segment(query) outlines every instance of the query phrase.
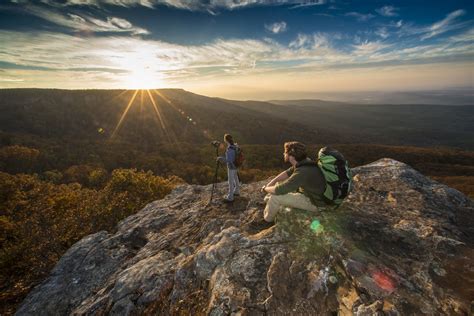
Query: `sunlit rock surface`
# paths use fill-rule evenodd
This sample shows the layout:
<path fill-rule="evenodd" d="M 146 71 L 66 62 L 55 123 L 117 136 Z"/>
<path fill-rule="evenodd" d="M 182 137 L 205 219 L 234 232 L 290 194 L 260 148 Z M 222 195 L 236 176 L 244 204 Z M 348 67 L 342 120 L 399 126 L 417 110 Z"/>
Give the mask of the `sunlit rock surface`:
<path fill-rule="evenodd" d="M 338 210 L 324 210 L 319 214 L 296 210 L 283 210 L 274 226 L 262 225 L 263 195 L 258 191 L 263 182 L 244 185 L 241 196 L 231 206 L 217 202 L 227 187 L 224 183 L 218 185 L 216 202 L 206 207 L 212 186 L 181 186 L 163 200 L 155 201 L 120 223 L 116 233 L 101 232 L 84 238 L 69 249 L 46 280 L 29 294 L 18 311 L 17 315 L 134 315 L 141 314 L 164 315 L 325 315 L 338 313 L 342 315 L 467 315 L 474 310 L 474 237 L 473 202 L 458 191 L 428 179 L 403 163 L 388 159 L 384 159 L 354 169 L 354 192 Z"/>

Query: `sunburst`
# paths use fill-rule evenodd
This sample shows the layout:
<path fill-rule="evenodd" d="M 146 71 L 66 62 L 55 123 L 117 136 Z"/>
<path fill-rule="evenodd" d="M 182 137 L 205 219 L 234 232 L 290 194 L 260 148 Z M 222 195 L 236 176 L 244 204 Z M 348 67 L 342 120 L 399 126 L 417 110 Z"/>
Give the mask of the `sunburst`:
<path fill-rule="evenodd" d="M 192 118 L 182 109 L 177 106 L 171 101 L 161 92 L 155 89 L 142 89 L 144 90 L 136 89 L 133 93 L 118 122 L 111 136 L 111 140 L 115 138 L 119 131 L 130 110 L 134 105 L 138 92 L 140 92 L 140 111 L 142 114 L 143 107 L 144 95 L 147 95 L 150 101 L 151 106 L 156 116 L 158 126 L 167 140 L 173 143 L 177 143 L 178 139 L 173 130 L 169 127 L 163 111 L 164 107 L 168 106 L 180 114 L 187 123 L 197 127 L 197 121 Z M 203 134 L 207 139 L 211 136 L 204 129 Z M 162 100 L 162 102 L 158 102 L 158 98 Z"/>

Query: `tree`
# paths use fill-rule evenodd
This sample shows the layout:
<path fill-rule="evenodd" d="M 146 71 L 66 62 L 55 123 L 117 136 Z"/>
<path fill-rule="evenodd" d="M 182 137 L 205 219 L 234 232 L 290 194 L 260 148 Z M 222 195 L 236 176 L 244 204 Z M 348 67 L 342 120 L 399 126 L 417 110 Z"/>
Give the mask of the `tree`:
<path fill-rule="evenodd" d="M 40 151 L 36 149 L 17 145 L 13 145 L 0 148 L 0 170 L 10 173 L 14 174 L 19 173 L 28 173 L 34 171 L 38 158 L 40 154 Z"/>

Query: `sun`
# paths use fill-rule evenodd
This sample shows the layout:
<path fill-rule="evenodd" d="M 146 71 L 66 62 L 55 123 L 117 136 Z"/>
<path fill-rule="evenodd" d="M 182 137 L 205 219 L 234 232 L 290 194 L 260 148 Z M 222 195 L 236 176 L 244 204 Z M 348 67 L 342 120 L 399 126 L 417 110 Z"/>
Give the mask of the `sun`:
<path fill-rule="evenodd" d="M 155 89 L 163 87 L 164 81 L 164 63 L 160 62 L 156 57 L 157 53 L 154 49 L 145 46 L 133 47 L 121 54 L 119 59 L 115 61 L 118 68 L 124 70 L 124 72 L 120 74 L 120 83 L 123 88 L 136 90 Z"/>
<path fill-rule="evenodd" d="M 163 80 L 159 73 L 152 71 L 146 67 L 142 68 L 138 67 L 133 69 L 126 75 L 124 84 L 127 89 L 154 89 L 159 88 L 163 86 Z"/>

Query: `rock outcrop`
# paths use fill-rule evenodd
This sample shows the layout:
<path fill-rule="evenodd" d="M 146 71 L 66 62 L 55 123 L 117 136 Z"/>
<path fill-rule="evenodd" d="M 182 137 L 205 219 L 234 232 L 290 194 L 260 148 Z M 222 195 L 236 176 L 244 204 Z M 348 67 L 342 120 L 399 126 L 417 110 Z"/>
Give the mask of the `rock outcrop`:
<path fill-rule="evenodd" d="M 355 187 L 347 201 L 337 210 L 323 210 L 317 214 L 299 210 L 282 210 L 274 226 L 260 225 L 263 206 L 263 194 L 259 192 L 262 182 L 244 185 L 240 196 L 231 206 L 217 202 L 207 206 L 211 186 L 186 185 L 179 187 L 164 199 L 151 203 L 138 213 L 122 221 L 115 233 L 101 232 L 86 237 L 71 247 L 58 263 L 48 278 L 31 292 L 17 311 L 17 315 L 138 315 L 329 315 L 466 315 L 472 312 L 474 295 L 474 203 L 460 192 L 431 180 L 404 164 L 390 159 L 382 159 L 371 164 L 353 169 Z M 227 186 L 223 183 L 216 187 L 222 195 Z"/>

